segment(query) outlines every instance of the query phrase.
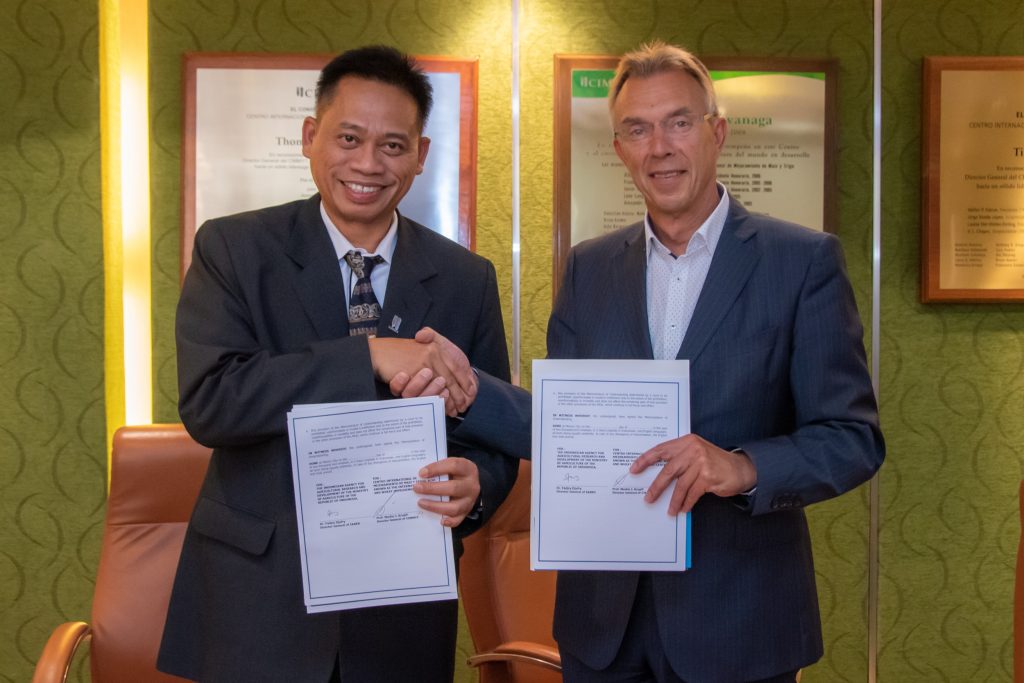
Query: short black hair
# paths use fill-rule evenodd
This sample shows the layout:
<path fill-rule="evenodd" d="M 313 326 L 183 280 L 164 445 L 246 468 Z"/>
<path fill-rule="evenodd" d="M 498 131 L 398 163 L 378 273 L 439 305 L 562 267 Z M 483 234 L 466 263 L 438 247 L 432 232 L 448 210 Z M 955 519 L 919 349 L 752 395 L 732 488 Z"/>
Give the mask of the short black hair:
<path fill-rule="evenodd" d="M 426 75 L 410 56 L 392 47 L 383 45 L 372 45 L 349 50 L 335 57 L 321 70 L 316 89 L 316 107 L 318 112 L 333 96 L 340 80 L 347 76 L 354 76 L 395 86 L 407 92 L 416 102 L 420 129 L 424 127 L 429 116 L 433 101 L 433 89 Z"/>

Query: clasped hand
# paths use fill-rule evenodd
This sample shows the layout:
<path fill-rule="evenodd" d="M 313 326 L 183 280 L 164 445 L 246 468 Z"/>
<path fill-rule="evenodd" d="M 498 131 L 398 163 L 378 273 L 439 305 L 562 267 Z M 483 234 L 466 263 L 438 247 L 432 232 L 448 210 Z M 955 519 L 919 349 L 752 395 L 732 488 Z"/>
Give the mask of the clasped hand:
<path fill-rule="evenodd" d="M 668 515 L 674 515 L 691 510 L 703 494 L 710 493 L 722 497 L 730 497 L 749 490 L 756 484 L 757 477 L 754 465 L 745 453 L 725 451 L 693 433 L 660 444 L 650 449 L 637 458 L 629 469 L 631 473 L 638 474 L 657 462 L 664 461 L 665 465 L 653 481 L 645 496 L 645 501 L 649 503 L 655 502 L 671 484 L 675 482 L 668 508 Z"/>
<path fill-rule="evenodd" d="M 456 345 L 429 327 L 417 331 L 414 340 L 376 337 L 369 340 L 371 360 L 376 376 L 382 381 L 388 383 L 394 395 L 406 398 L 437 395 L 445 400 L 446 413 L 452 417 L 469 408 L 477 393 L 477 379 L 466 356 Z M 479 471 L 475 463 L 465 458 L 450 457 L 424 466 L 417 475 L 423 480 L 414 484 L 413 491 L 425 497 L 417 502 L 421 508 L 441 515 L 443 525 L 457 527 L 473 509 L 480 495 Z M 448 480 L 428 481 L 445 474 Z M 448 501 L 434 500 L 434 496 L 446 496 Z"/>
<path fill-rule="evenodd" d="M 446 414 L 452 417 L 467 410 L 476 396 L 478 381 L 466 356 L 456 345 L 429 327 L 425 327 L 417 332 L 414 340 L 376 337 L 369 340 L 371 360 L 376 376 L 383 382 L 388 383 L 394 395 L 407 398 L 412 397 L 439 395 L 445 400 Z"/>

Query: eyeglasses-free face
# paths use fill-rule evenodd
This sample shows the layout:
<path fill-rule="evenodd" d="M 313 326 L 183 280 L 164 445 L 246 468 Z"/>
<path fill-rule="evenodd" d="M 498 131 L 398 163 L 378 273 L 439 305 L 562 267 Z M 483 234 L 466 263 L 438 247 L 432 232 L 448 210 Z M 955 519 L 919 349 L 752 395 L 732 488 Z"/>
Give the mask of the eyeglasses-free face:
<path fill-rule="evenodd" d="M 387 231 L 397 205 L 409 190 L 415 176 L 422 172 L 430 141 L 422 134 L 416 102 L 408 92 L 396 86 L 355 76 L 345 76 L 338 83 L 332 98 L 317 111 L 316 117 L 307 117 L 303 124 L 303 153 L 310 161 L 311 172 L 327 213 L 333 223 L 354 245 L 373 250 L 377 242 L 361 242 L 363 238 L 380 240 Z"/>

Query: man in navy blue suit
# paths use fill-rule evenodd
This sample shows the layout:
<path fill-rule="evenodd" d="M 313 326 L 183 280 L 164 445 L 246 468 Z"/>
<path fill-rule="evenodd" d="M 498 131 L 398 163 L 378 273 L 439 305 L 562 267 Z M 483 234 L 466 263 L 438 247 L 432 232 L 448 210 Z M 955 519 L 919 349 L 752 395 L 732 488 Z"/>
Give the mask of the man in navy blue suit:
<path fill-rule="evenodd" d="M 798 670 L 822 657 L 823 650 L 810 541 L 803 506 L 843 494 L 871 477 L 883 461 L 884 447 L 862 341 L 863 332 L 837 237 L 746 211 L 716 179 L 716 162 L 729 131 L 706 69 L 692 54 L 675 47 L 655 43 L 623 56 L 611 87 L 610 102 L 616 150 L 645 199 L 647 214 L 642 222 L 578 245 L 571 251 L 548 327 L 547 345 L 549 358 L 689 359 L 692 433 L 657 446 L 636 459 L 634 473 L 662 460 L 665 464 L 645 499 L 671 495 L 669 514 L 692 511 L 692 569 L 683 573 L 560 571 L 554 625 L 567 681 L 601 682 L 720 683 L 793 681 Z M 530 453 L 530 394 L 480 372 L 480 390 L 455 435 L 522 458 Z M 413 395 L 424 389 L 426 379 L 398 374 L 391 389 Z M 460 352 L 449 343 L 446 353 L 457 358 Z M 424 332 L 420 341 L 444 341 Z"/>

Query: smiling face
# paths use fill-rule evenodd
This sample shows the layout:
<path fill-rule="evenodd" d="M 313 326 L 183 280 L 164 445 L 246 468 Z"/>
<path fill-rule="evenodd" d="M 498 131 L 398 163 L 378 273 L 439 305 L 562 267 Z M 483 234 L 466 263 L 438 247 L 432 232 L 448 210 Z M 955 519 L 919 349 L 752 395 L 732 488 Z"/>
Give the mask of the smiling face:
<path fill-rule="evenodd" d="M 706 97 L 696 80 L 684 72 L 674 70 L 643 77 L 632 77 L 625 82 L 612 107 L 613 126 L 617 133 L 614 145 L 618 155 L 628 169 L 637 188 L 644 197 L 648 211 L 657 226 L 687 240 L 713 211 L 719 200 L 716 185 L 716 162 L 727 134 L 727 125 L 723 117 L 703 117 L 708 113 Z M 630 140 L 622 134 L 632 127 L 649 128 L 651 133 L 642 140 Z M 692 129 L 681 135 L 673 129 L 674 123 L 681 120 L 693 122 Z"/>
<path fill-rule="evenodd" d="M 422 172 L 430 140 L 421 136 L 416 102 L 407 92 L 393 85 L 353 76 L 346 76 L 339 81 L 331 99 L 319 108 L 316 118 L 308 116 L 303 123 L 302 140 L 303 153 L 310 161 L 310 169 L 327 213 L 335 225 L 354 245 L 373 250 L 386 233 L 396 207 L 408 191 L 415 176 Z"/>

